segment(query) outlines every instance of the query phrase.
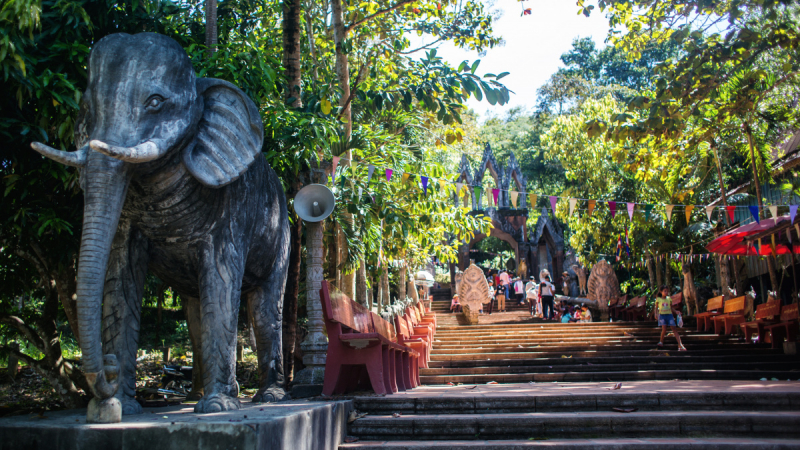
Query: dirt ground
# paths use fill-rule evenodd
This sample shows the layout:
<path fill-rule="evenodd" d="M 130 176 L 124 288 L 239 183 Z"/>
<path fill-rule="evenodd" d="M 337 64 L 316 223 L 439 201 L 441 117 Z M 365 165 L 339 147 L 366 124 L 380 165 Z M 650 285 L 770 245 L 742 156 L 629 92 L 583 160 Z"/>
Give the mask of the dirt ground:
<path fill-rule="evenodd" d="M 0 417 L 59 410 L 66 408 L 47 379 L 41 376 L 29 367 L 21 367 L 15 380 L 11 380 L 5 368 L 0 368 Z M 161 378 L 163 364 L 155 353 L 139 360 L 137 370 L 137 391 L 148 388 L 157 388 Z M 252 396 L 257 390 L 257 369 L 254 357 L 237 364 L 237 377 L 240 387 L 240 398 Z M 192 365 L 191 357 L 170 361 L 170 364 L 181 365 Z"/>

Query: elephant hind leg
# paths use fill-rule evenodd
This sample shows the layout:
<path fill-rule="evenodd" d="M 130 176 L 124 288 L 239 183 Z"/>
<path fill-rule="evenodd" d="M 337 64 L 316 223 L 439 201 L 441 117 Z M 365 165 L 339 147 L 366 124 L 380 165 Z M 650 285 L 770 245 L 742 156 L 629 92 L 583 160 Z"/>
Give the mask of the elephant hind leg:
<path fill-rule="evenodd" d="M 200 292 L 201 352 L 204 395 L 194 408 L 197 413 L 210 413 L 228 410 L 240 409 L 241 405 L 237 398 L 238 392 L 235 375 L 235 354 L 237 325 L 243 273 L 243 258 L 233 247 L 223 244 L 206 243 L 201 250 Z"/>
<path fill-rule="evenodd" d="M 255 334 L 258 359 L 259 383 L 259 389 L 252 399 L 253 402 L 275 402 L 290 399 L 284 390 L 285 378 L 283 363 L 282 345 L 283 301 L 288 265 L 288 239 L 284 254 L 279 253 L 276 258 L 276 263 L 267 280 L 258 288 L 247 294 L 247 308 L 252 327 Z"/>
<path fill-rule="evenodd" d="M 135 229 L 131 229 L 129 224 L 121 221 L 113 242 L 107 269 L 103 300 L 103 353 L 116 355 L 119 368 L 120 385 L 115 396 L 121 402 L 123 415 L 142 413 L 142 407 L 135 399 L 136 358 L 138 347 L 143 289 L 147 268 L 147 242 Z"/>

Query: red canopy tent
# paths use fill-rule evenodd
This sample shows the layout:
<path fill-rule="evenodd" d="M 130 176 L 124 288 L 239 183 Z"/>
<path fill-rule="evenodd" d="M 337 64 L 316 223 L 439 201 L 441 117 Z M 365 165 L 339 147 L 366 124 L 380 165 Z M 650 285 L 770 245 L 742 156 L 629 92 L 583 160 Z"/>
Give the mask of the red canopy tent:
<path fill-rule="evenodd" d="M 772 255 L 772 238 L 775 237 L 775 253 L 779 255 L 800 252 L 800 237 L 795 237 L 791 243 L 785 233 L 780 232 L 789 229 L 791 225 L 789 216 L 781 216 L 776 218 L 762 219 L 759 224 L 755 222 L 741 226 L 718 237 L 705 246 L 710 253 L 729 255 L 765 256 Z M 757 242 L 761 239 L 760 248 Z"/>

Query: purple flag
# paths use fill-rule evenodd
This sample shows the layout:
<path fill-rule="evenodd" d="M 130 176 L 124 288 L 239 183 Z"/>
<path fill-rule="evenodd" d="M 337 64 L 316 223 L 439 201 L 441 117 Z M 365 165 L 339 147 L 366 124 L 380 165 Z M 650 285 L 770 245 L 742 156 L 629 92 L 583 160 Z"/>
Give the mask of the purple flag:
<path fill-rule="evenodd" d="M 493 190 L 492 188 L 492 193 L 495 206 L 498 206 L 498 201 L 499 189 L 495 188 Z"/>
<path fill-rule="evenodd" d="M 613 220 L 616 212 L 616 202 L 610 201 L 609 200 L 608 205 Z"/>
<path fill-rule="evenodd" d="M 427 195 L 428 176 L 422 176 L 420 177 L 424 191 L 424 194 Z"/>
<path fill-rule="evenodd" d="M 748 206 L 749 210 L 754 218 L 756 222 L 760 224 L 759 211 L 759 210 L 758 206 Z"/>
<path fill-rule="evenodd" d="M 374 169 L 375 171 L 375 166 L 371 164 L 368 167 L 368 175 L 367 184 L 369 183 L 373 175 Z"/>
<path fill-rule="evenodd" d="M 790 223 L 793 224 L 794 224 L 795 219 L 798 207 L 798 205 L 790 205 Z"/>
<path fill-rule="evenodd" d="M 394 169 L 386 169 L 385 174 L 386 172 L 386 177 L 387 181 L 390 181 L 392 176 L 393 170 Z"/>
<path fill-rule="evenodd" d="M 558 199 L 558 197 L 554 196 L 549 196 L 549 198 L 552 210 L 554 215 L 555 215 L 556 211 L 556 206 Z"/>

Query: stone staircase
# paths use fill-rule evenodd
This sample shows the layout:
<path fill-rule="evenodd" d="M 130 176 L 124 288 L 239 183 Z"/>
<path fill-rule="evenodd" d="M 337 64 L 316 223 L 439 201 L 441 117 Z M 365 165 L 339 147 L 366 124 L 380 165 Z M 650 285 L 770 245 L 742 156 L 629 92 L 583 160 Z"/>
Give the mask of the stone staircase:
<path fill-rule="evenodd" d="M 527 322 L 490 324 L 467 327 L 453 323 L 454 317 L 444 318 L 440 317 L 429 368 L 420 370 L 421 382 L 428 385 L 452 383 L 503 383 L 569 381 L 622 381 L 664 379 L 746 379 L 777 378 L 782 380 L 800 378 L 800 360 L 768 345 L 748 343 L 737 337 L 722 337 L 708 333 L 699 333 L 685 328 L 681 330 L 683 342 L 690 351 L 678 353 L 675 339 L 669 335 L 662 350 L 657 347 L 661 332 L 654 322 L 635 322 L 568 324 Z M 504 316 L 514 317 L 513 313 L 491 315 L 493 320 L 502 320 Z"/>
<path fill-rule="evenodd" d="M 682 329 L 682 338 L 689 351 L 679 353 L 673 336 L 667 338 L 663 350 L 656 347 L 660 333 L 654 322 L 566 324 L 543 322 L 519 311 L 481 316 L 480 326 L 461 326 L 458 314 L 437 314 L 438 326 L 429 369 L 421 369 L 422 388 L 386 397 L 356 397 L 355 407 L 368 415 L 350 424 L 348 434 L 359 438 L 358 442 L 342 445 L 340 449 L 519 449 L 545 446 L 550 449 L 600 448 L 605 449 L 662 448 L 667 449 L 766 449 L 800 449 L 800 359 L 764 344 L 750 344 L 737 337 L 724 337 Z M 621 382 L 621 389 L 612 389 Z"/>

